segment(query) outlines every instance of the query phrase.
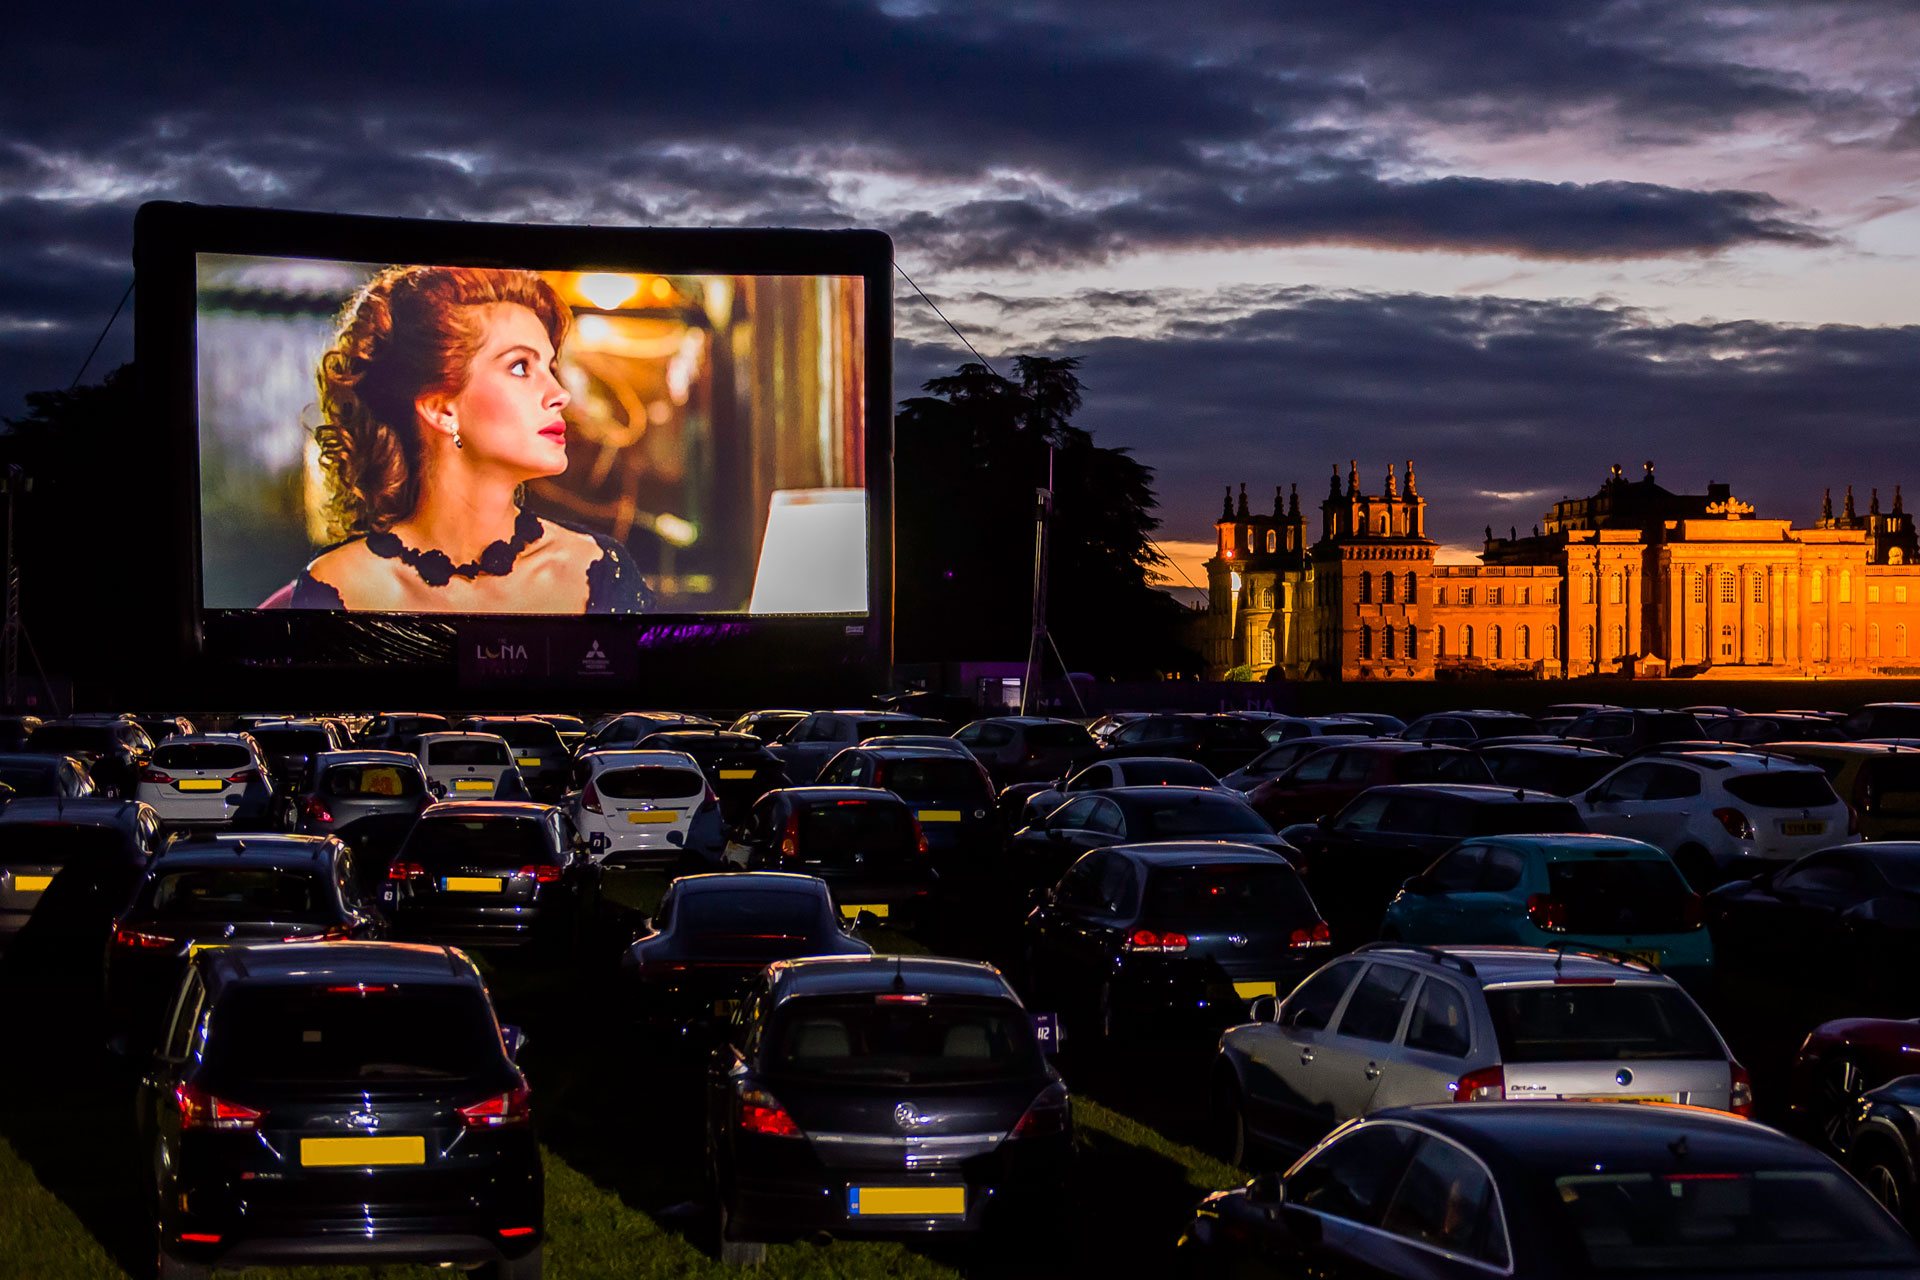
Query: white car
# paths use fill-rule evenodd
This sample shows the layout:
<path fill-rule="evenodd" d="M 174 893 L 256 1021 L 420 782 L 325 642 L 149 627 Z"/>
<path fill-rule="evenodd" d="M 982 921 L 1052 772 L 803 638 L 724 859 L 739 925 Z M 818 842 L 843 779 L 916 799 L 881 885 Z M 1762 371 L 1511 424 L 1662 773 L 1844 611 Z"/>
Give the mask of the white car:
<path fill-rule="evenodd" d="M 277 795 L 274 776 L 261 751 L 248 734 L 178 735 L 157 746 L 139 771 L 134 798 L 151 806 L 167 829 L 230 828 L 290 831 L 292 824 L 291 798 Z"/>
<path fill-rule="evenodd" d="M 1796 764 L 1772 755 L 1733 751 L 1657 753 L 1629 760 L 1583 793 L 1570 797 L 1589 831 L 1637 838 L 1667 851 L 1696 890 L 1703 892 L 1731 878 L 1746 878 L 1818 850 L 1858 839 L 1858 819 L 1818 768 Z"/>
<path fill-rule="evenodd" d="M 717 866 L 725 841 L 719 800 L 693 756 L 683 752 L 650 750 L 599 750 L 582 755 L 576 763 L 575 788 L 567 797 L 566 808 L 593 862 L 624 866 L 672 866 L 691 856 Z"/>
<path fill-rule="evenodd" d="M 426 775 L 428 788 L 438 798 L 456 800 L 482 800 L 497 799 L 519 801 L 530 799 L 507 742 L 498 735 L 481 733 L 433 732 L 420 735 L 415 753 Z"/>

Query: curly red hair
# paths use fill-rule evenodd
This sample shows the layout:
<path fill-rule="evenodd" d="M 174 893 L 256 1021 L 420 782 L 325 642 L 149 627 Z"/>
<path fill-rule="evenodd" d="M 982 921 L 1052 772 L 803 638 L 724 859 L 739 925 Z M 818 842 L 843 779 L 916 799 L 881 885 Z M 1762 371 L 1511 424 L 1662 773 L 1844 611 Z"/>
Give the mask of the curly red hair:
<path fill-rule="evenodd" d="M 384 530 L 413 512 L 420 498 L 421 437 L 414 403 L 423 395 L 458 395 L 485 333 L 472 308 L 495 303 L 515 303 L 536 313 L 557 351 L 572 327 L 572 313 L 553 288 L 535 272 L 494 268 L 399 266 L 383 269 L 344 307 L 336 338 L 320 360 L 317 375 L 321 424 L 316 430 L 321 469 L 330 490 L 326 513 L 335 536 L 354 536 Z"/>

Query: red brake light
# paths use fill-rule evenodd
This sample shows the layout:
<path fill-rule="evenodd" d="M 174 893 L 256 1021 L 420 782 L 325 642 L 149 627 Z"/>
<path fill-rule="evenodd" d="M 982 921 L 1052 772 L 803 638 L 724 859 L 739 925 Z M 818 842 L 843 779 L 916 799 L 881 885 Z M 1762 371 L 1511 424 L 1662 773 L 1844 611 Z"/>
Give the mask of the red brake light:
<path fill-rule="evenodd" d="M 465 1126 L 471 1128 L 487 1128 L 526 1123 L 530 1120 L 530 1088 L 523 1083 L 511 1091 L 459 1109 Z"/>
<path fill-rule="evenodd" d="M 183 1241 L 196 1243 L 217 1244 L 222 1238 L 218 1233 L 204 1233 L 182 1232 L 180 1237 Z"/>
<path fill-rule="evenodd" d="M 876 1005 L 925 1005 L 929 1003 L 930 997 L 924 993 L 883 993 L 875 996 Z"/>
<path fill-rule="evenodd" d="M 931 850 L 923 828 L 917 817 L 913 817 L 912 821 L 917 851 L 922 854 L 928 854 Z"/>
<path fill-rule="evenodd" d="M 404 880 L 415 877 L 424 877 L 426 873 L 424 866 L 420 863 L 396 861 L 390 864 L 387 878 L 393 880 Z"/>
<path fill-rule="evenodd" d="M 503 1228 L 498 1232 L 503 1238 L 521 1237 L 533 1234 L 536 1228 L 532 1226 L 523 1226 L 519 1227 Z"/>
<path fill-rule="evenodd" d="M 181 1129 L 203 1128 L 221 1130 L 255 1130 L 263 1112 L 216 1098 L 194 1085 L 184 1083 L 175 1087 L 174 1096 L 181 1113 Z"/>
<path fill-rule="evenodd" d="M 1728 1110 L 1734 1114 L 1750 1119 L 1754 1117 L 1754 1097 L 1750 1075 L 1744 1067 L 1736 1061 L 1730 1061 L 1730 1097 Z"/>
<path fill-rule="evenodd" d="M 142 767 L 139 777 L 142 782 L 161 784 L 171 784 L 173 780 L 170 775 L 151 766 Z"/>
<path fill-rule="evenodd" d="M 1504 1072 L 1502 1066 L 1496 1065 L 1466 1074 L 1449 1087 L 1455 1102 L 1504 1101 Z"/>
<path fill-rule="evenodd" d="M 1532 894 L 1526 900 L 1526 911 L 1532 923 L 1544 931 L 1562 933 L 1566 932 L 1566 903 L 1545 894 Z"/>
<path fill-rule="evenodd" d="M 392 989 L 388 984 L 376 984 L 356 983 L 358 984 L 334 985 L 326 987 L 325 991 L 330 994 L 355 994 L 364 995 L 374 993 L 383 993 Z"/>
<path fill-rule="evenodd" d="M 317 822 L 330 824 L 333 820 L 330 812 L 321 798 L 317 796 L 307 798 L 305 805 L 306 812 L 309 818 Z"/>
<path fill-rule="evenodd" d="M 739 1124 L 744 1131 L 770 1136 L 801 1137 L 801 1131 L 793 1119 L 770 1093 L 756 1088 L 748 1088 L 741 1091 L 739 1098 Z"/>
<path fill-rule="evenodd" d="M 1056 1083 L 1048 1085 L 1035 1099 L 1007 1136 L 1015 1139 L 1045 1136 L 1061 1133 L 1067 1128 L 1069 1116 L 1069 1095 L 1064 1085 Z"/>
<path fill-rule="evenodd" d="M 1188 936 L 1176 932 L 1158 933 L 1153 930 L 1144 928 L 1135 931 L 1123 945 L 1123 950 L 1134 952 L 1159 953 L 1185 951 L 1189 944 Z"/>
<path fill-rule="evenodd" d="M 542 884 L 559 882 L 562 877 L 563 870 L 560 866 L 549 864 L 530 864 L 520 869 L 520 874 L 532 877 L 536 882 Z"/>
<path fill-rule="evenodd" d="M 1712 810 L 1712 816 L 1719 821 L 1731 836 L 1738 839 L 1748 839 L 1753 837 L 1754 831 L 1745 814 L 1741 810 L 1730 808 Z"/>
<path fill-rule="evenodd" d="M 598 814 L 603 813 L 602 801 L 593 782 L 589 779 L 584 788 L 581 801 L 583 810 Z"/>
<path fill-rule="evenodd" d="M 1328 924 L 1324 920 L 1316 922 L 1311 930 L 1297 929 L 1290 931 L 1289 947 L 1321 947 L 1330 945 L 1330 930 Z"/>
<path fill-rule="evenodd" d="M 782 858 L 791 858 L 799 856 L 799 811 L 790 812 L 785 825 L 780 847 Z"/>
<path fill-rule="evenodd" d="M 163 949 L 175 946 L 179 940 L 170 936 L 140 932 L 125 926 L 120 926 L 115 929 L 112 941 L 115 946 L 140 949 Z"/>
<path fill-rule="evenodd" d="M 260 780 L 259 770 L 247 769 L 230 776 L 225 781 L 227 785 L 239 784 L 244 785 L 249 785 Z"/>

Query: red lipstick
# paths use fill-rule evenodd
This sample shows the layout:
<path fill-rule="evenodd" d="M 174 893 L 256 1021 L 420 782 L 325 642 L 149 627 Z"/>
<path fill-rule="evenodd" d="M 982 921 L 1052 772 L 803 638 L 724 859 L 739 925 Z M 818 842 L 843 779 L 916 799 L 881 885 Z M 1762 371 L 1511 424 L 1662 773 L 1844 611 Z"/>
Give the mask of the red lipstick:
<path fill-rule="evenodd" d="M 539 433 L 543 436 L 549 437 L 564 443 L 566 436 L 567 429 L 564 421 L 557 421 L 542 428 Z"/>

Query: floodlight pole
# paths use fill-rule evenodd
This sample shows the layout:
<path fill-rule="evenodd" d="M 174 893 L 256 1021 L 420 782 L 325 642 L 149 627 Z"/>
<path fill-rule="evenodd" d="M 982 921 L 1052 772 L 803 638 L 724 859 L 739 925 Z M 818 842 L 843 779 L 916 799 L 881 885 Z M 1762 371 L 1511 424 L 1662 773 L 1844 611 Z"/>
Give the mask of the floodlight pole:
<path fill-rule="evenodd" d="M 19 569 L 16 551 L 14 512 L 17 492 L 23 483 L 24 471 L 18 464 L 8 464 L 0 489 L 4 489 L 5 505 L 4 617 L 0 622 L 0 671 L 3 675 L 5 704 L 8 709 L 17 709 L 19 705 L 19 643 L 22 627 L 19 594 Z"/>
<path fill-rule="evenodd" d="M 1028 715 L 1028 704 L 1043 664 L 1045 648 L 1050 642 L 1046 621 L 1047 611 L 1050 516 L 1052 511 L 1053 451 L 1050 447 L 1048 458 L 1048 486 L 1036 490 L 1035 541 L 1031 625 L 1029 649 L 1021 690 L 1020 715 Z"/>

